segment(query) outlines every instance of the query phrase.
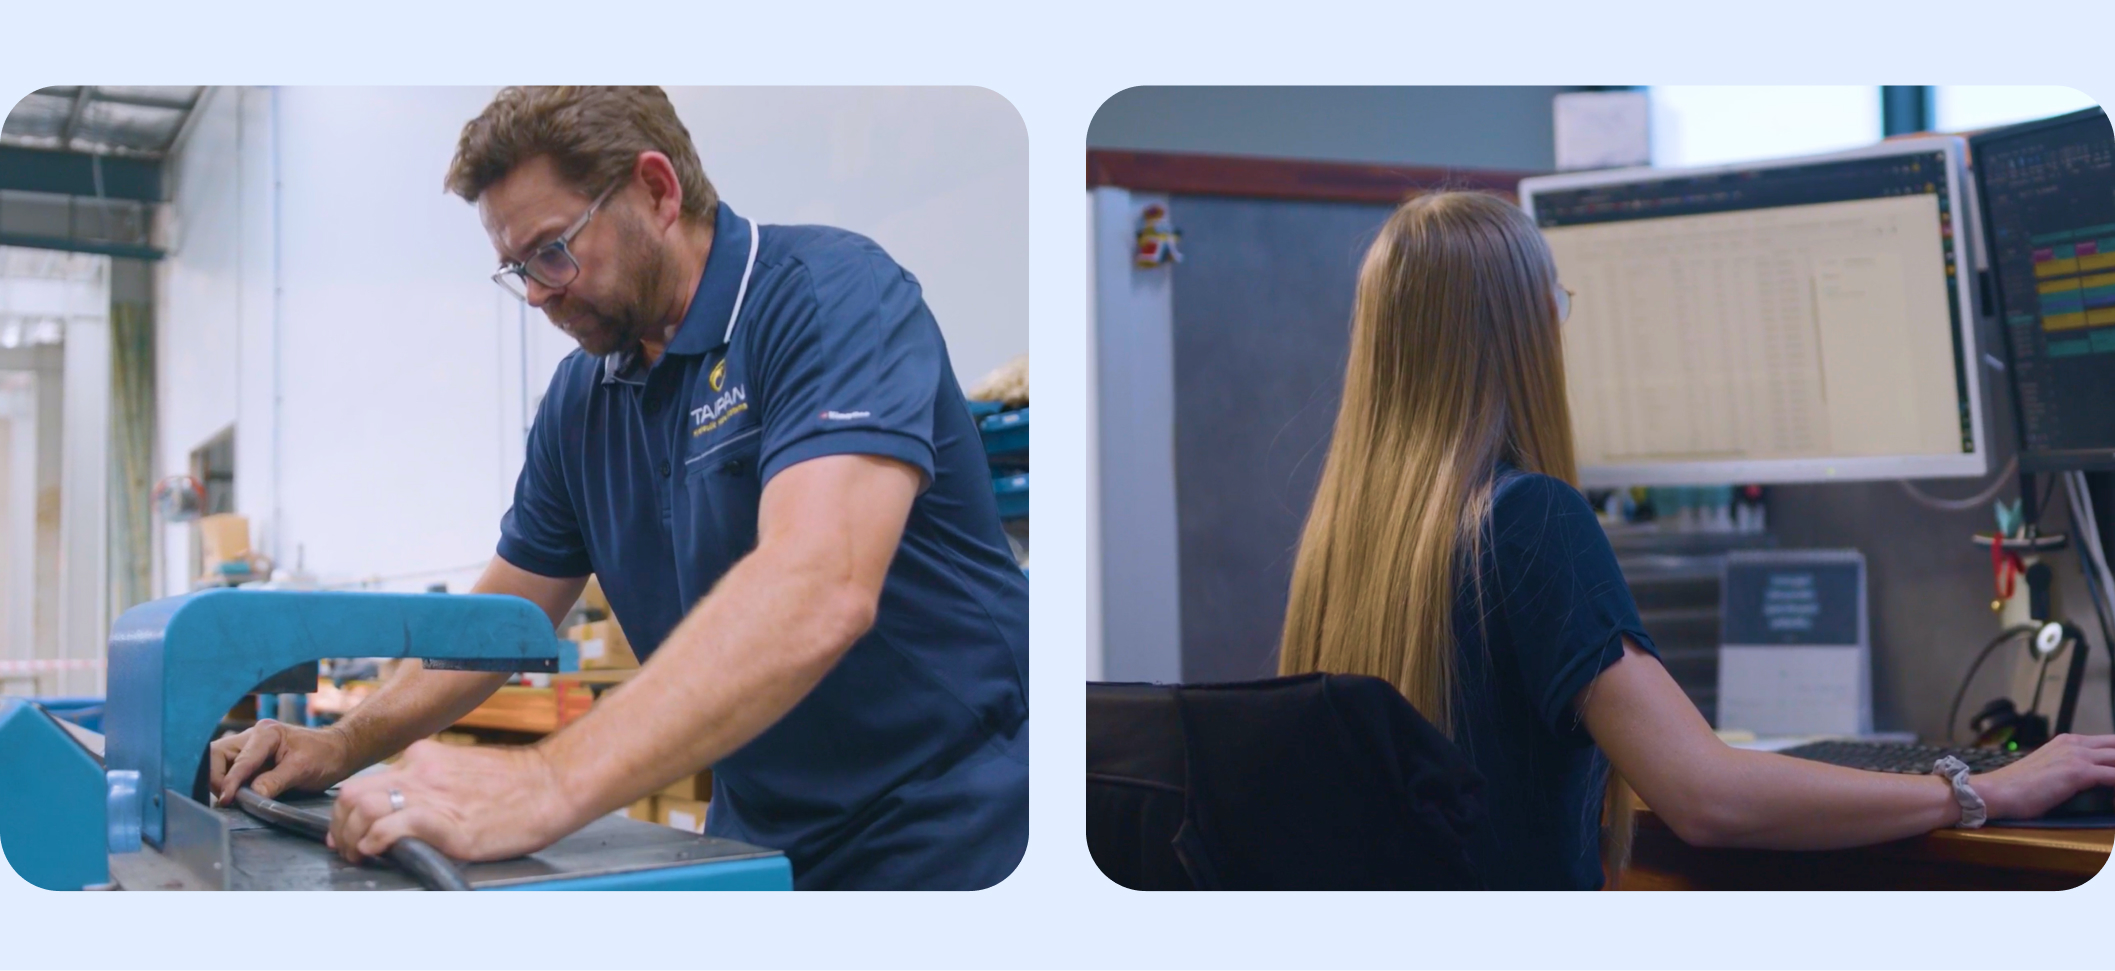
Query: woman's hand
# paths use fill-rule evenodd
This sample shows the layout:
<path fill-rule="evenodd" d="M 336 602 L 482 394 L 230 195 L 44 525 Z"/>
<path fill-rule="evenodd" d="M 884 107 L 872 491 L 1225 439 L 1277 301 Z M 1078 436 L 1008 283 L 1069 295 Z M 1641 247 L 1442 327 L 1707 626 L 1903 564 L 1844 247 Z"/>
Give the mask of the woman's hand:
<path fill-rule="evenodd" d="M 2095 786 L 2115 786 L 2115 735 L 2088 736 L 2061 734 L 2017 762 L 1985 774 L 1971 775 L 1969 785 L 1984 799 L 1991 819 L 2028 819 L 2041 816 L 2079 792 Z"/>

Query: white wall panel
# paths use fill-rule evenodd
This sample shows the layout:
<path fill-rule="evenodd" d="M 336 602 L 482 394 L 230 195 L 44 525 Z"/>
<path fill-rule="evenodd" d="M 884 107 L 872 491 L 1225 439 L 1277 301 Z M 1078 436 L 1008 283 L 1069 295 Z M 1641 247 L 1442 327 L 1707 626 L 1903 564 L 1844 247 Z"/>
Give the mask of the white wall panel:
<path fill-rule="evenodd" d="M 381 586 L 414 589 L 441 579 L 460 591 L 491 552 L 520 464 L 525 419 L 572 342 L 488 281 L 494 259 L 472 209 L 440 187 L 462 125 L 488 103 L 494 88 L 289 88 L 215 91 L 176 159 L 160 300 L 161 465 L 166 474 L 186 471 L 189 452 L 232 422 L 237 426 L 237 510 L 251 517 L 257 545 L 290 567 L 301 549 L 308 569 L 328 584 L 397 577 Z M 1027 349 L 1026 132 L 1010 104 L 985 89 L 729 88 L 670 91 L 717 187 L 740 212 L 764 222 L 823 222 L 871 235 L 917 275 L 948 339 L 958 376 L 966 383 Z M 165 534 L 165 591 L 180 590 L 189 565 L 188 526 Z"/>

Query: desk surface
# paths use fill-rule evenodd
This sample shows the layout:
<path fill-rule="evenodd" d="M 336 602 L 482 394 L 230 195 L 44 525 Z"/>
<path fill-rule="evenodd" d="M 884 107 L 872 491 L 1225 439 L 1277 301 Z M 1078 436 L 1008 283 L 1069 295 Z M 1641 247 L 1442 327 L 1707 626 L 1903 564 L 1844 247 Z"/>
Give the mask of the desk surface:
<path fill-rule="evenodd" d="M 1620 890 L 1713 889 L 2026 889 L 2065 890 L 2086 883 L 2106 865 L 2115 846 L 2115 829 L 2063 830 L 1990 827 L 1978 830 L 1944 830 L 1905 840 L 1847 850 L 1811 852 L 1697 849 L 1681 842 L 1658 816 L 1641 807 L 1631 864 L 1614 887 Z"/>

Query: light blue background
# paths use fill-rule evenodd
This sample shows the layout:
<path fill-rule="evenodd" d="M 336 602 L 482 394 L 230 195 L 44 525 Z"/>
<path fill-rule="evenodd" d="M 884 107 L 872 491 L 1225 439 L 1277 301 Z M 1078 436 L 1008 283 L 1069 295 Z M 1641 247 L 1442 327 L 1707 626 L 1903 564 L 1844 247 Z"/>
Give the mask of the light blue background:
<path fill-rule="evenodd" d="M 2110 876 L 2063 895 L 1872 894 L 1464 895 L 1142 895 L 1114 888 L 1093 867 L 1083 846 L 1083 680 L 1087 391 L 1083 145 L 1089 118 L 1108 95 L 1135 84 L 2023 83 L 2072 85 L 2104 102 L 2115 92 L 2115 10 L 2093 4 L 2008 10 L 1998 3 L 1771 2 L 1233 3 L 880 3 L 661 4 L 369 2 L 331 5 L 164 3 L 12 3 L 0 18 L 0 103 L 44 85 L 189 83 L 424 84 L 581 80 L 685 84 L 983 84 L 1010 99 L 1025 119 L 1031 140 L 1031 347 L 1038 384 L 1036 558 L 1033 580 L 1034 835 L 1021 869 L 997 889 L 970 895 L 557 896 L 48 894 L 0 869 L 0 964 L 28 966 L 301 967 L 1091 966 L 2066 967 L 2109 963 Z"/>

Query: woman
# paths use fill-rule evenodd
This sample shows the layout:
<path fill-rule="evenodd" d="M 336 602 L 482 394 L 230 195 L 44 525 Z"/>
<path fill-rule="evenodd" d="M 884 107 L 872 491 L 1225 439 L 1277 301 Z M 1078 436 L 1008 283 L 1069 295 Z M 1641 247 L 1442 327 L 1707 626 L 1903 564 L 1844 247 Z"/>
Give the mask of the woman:
<path fill-rule="evenodd" d="M 1596 888 L 1622 864 L 1630 840 L 1627 798 L 1606 800 L 1611 839 L 1601 840 L 1605 793 L 1618 793 L 1617 774 L 1692 845 L 1825 850 L 1891 840 L 1975 821 L 1979 796 L 1990 818 L 2033 818 L 2088 786 L 2115 784 L 2115 736 L 2063 736 L 2009 767 L 1969 779 L 1960 793 L 1948 778 L 1887 775 L 1736 749 L 1723 745 L 1663 668 L 1576 477 L 1559 328 L 1570 306 L 1547 246 L 1525 213 L 1479 194 L 1435 193 L 1411 200 L 1395 212 L 1370 248 L 1359 274 L 1345 391 L 1319 488 L 1299 547 L 1281 650 L 1281 673 L 1350 672 L 1388 679 L 1436 725 L 1445 730 L 1486 775 L 1489 815 L 1470 848 L 1491 888 Z"/>

